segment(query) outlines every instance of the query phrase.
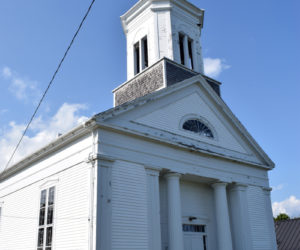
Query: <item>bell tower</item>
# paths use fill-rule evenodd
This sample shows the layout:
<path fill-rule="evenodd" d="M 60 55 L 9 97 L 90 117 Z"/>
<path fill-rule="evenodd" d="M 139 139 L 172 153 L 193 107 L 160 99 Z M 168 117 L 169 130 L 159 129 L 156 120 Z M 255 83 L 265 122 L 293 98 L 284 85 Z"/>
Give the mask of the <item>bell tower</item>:
<path fill-rule="evenodd" d="M 200 41 L 201 33 L 203 27 L 204 11 L 198 8 L 186 0 L 139 0 L 134 6 L 121 17 L 123 29 L 126 36 L 127 44 L 127 81 L 113 90 L 114 98 L 114 106 L 118 106 L 129 102 L 152 93 L 179 83 L 200 74 L 219 96 L 221 83 L 204 75 L 203 65 L 202 50 Z"/>
<path fill-rule="evenodd" d="M 203 27 L 204 11 L 198 8 L 185 0 L 139 0 L 130 10 L 121 17 L 122 24 L 127 41 L 127 80 L 131 79 L 136 75 L 165 57 L 194 71 L 203 74 L 203 63 L 200 39 L 201 31 Z"/>

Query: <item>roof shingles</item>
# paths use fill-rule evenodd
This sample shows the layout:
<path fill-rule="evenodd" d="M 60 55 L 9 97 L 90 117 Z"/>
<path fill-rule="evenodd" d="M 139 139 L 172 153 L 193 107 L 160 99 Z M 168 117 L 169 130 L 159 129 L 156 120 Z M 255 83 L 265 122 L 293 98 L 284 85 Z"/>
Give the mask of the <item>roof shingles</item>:
<path fill-rule="evenodd" d="M 277 240 L 278 250 L 300 250 L 300 219 L 290 219 L 292 220 L 277 221 L 275 224 L 276 236 Z"/>

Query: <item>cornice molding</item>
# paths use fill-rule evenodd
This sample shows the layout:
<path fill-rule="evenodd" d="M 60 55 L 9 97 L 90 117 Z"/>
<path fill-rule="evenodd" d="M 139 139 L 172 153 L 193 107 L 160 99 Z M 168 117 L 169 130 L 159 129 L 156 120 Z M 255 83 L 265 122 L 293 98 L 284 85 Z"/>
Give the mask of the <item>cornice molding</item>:
<path fill-rule="evenodd" d="M 87 121 L 63 135 L 48 144 L 37 151 L 36 151 L 10 167 L 1 173 L 0 174 L 0 181 L 21 170 L 34 163 L 53 152 L 54 152 L 58 150 L 73 141 L 91 132 L 97 125 L 95 121 L 94 117 Z"/>
<path fill-rule="evenodd" d="M 269 167 L 254 162 L 249 160 L 244 160 L 240 158 L 222 154 L 218 154 L 217 152 L 213 152 L 212 150 L 207 150 L 199 148 L 192 148 L 188 145 L 186 145 L 183 143 L 172 141 L 157 137 L 157 136 L 149 134 L 149 132 L 145 133 L 135 130 L 127 128 L 120 127 L 115 125 L 109 124 L 103 122 L 99 122 L 98 124 L 100 129 L 101 128 L 106 129 L 120 133 L 133 135 L 137 137 L 146 138 L 149 140 L 152 140 L 161 143 L 174 146 L 185 149 L 190 150 L 201 153 L 207 155 L 239 163 L 246 164 L 252 166 L 259 167 L 257 168 L 269 169 Z"/>
<path fill-rule="evenodd" d="M 152 11 L 172 10 L 172 5 L 175 5 L 183 9 L 189 13 L 199 18 L 202 25 L 201 26 L 203 27 L 204 10 L 201 9 L 185 0 L 140 0 L 131 8 L 124 14 L 121 16 L 121 20 L 123 28 L 125 35 L 127 32 L 127 26 L 129 22 L 130 22 L 137 16 L 142 12 L 149 7 L 150 7 Z M 163 3 L 164 5 L 160 4 Z"/>

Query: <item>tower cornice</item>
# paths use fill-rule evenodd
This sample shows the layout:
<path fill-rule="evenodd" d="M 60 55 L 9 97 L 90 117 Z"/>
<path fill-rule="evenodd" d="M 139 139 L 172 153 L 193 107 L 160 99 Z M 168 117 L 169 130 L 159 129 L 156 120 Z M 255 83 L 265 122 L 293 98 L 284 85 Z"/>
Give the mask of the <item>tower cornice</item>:
<path fill-rule="evenodd" d="M 151 7 L 151 10 L 154 11 L 166 10 L 167 9 L 171 10 L 173 4 L 183 9 L 194 16 L 198 18 L 202 28 L 203 26 L 204 10 L 199 8 L 185 0 L 140 0 L 130 9 L 123 15 L 121 17 L 122 24 L 125 35 L 127 32 L 127 26 L 130 21 L 131 21 L 142 12 L 149 7 Z"/>

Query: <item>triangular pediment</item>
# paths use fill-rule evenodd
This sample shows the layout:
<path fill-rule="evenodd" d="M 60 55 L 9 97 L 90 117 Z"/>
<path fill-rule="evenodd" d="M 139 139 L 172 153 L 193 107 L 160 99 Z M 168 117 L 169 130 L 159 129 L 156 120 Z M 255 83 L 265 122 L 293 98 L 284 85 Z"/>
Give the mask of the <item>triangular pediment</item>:
<path fill-rule="evenodd" d="M 258 165 L 269 167 L 273 167 L 273 163 L 243 127 L 219 96 L 218 96 L 201 76 L 197 76 L 168 88 L 157 92 L 139 99 L 131 103 L 115 108 L 115 114 L 112 115 L 108 112 L 99 115 L 101 121 L 115 126 L 127 128 L 125 130 L 139 131 L 152 137 L 157 137 L 158 139 L 177 143 L 198 150 L 228 158 L 237 159 Z M 183 129 L 183 123 L 190 119 L 196 119 L 202 122 L 213 132 L 213 138 L 202 135 Z"/>
<path fill-rule="evenodd" d="M 245 154 L 249 153 L 245 147 L 239 142 L 237 138 L 227 125 L 213 108 L 208 105 L 201 97 L 199 92 L 196 91 L 176 101 L 150 113 L 138 118 L 134 122 L 173 133 L 195 140 Z M 196 119 L 204 123 L 213 133 L 213 138 L 208 137 L 182 128 L 184 122 L 192 119 Z"/>

